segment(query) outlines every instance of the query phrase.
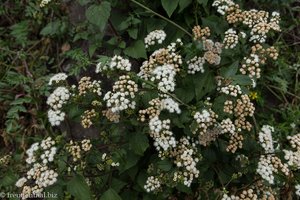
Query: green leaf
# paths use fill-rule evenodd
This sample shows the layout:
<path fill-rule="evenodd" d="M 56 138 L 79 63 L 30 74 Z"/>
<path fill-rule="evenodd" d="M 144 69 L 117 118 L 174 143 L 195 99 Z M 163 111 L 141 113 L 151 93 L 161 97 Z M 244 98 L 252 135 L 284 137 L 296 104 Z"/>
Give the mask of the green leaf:
<path fill-rule="evenodd" d="M 147 58 L 147 56 L 144 43 L 140 40 L 137 41 L 132 44 L 132 46 L 126 48 L 124 51 L 125 54 L 133 58 Z"/>
<path fill-rule="evenodd" d="M 207 6 L 208 0 L 197 0 L 198 3 L 204 5 L 202 6 Z"/>
<path fill-rule="evenodd" d="M 238 85 L 245 86 L 252 85 L 252 80 L 248 77 L 250 76 L 244 75 L 236 75 L 231 77 L 233 81 L 234 84 L 240 84 Z"/>
<path fill-rule="evenodd" d="M 141 133 L 132 133 L 132 136 L 130 140 L 130 145 L 132 149 L 134 152 L 135 153 L 139 155 L 143 155 L 145 151 L 149 146 L 149 143 L 148 138 L 145 134 Z"/>
<path fill-rule="evenodd" d="M 222 76 L 226 78 L 229 78 L 233 76 L 237 73 L 239 64 L 239 61 L 236 61 L 229 66 L 225 68 L 222 68 L 221 72 L 220 70 L 221 76 Z"/>
<path fill-rule="evenodd" d="M 114 189 L 110 188 L 108 190 L 104 192 L 100 199 L 101 200 L 122 200 L 122 199 L 117 193 Z"/>
<path fill-rule="evenodd" d="M 56 20 L 54 21 L 49 23 L 41 30 L 40 34 L 44 36 L 51 36 L 58 35 L 64 31 L 65 27 L 65 23 L 64 23 L 60 20 Z"/>
<path fill-rule="evenodd" d="M 180 7 L 179 12 L 181 12 L 183 10 L 192 3 L 192 0 L 179 0 L 179 9 Z"/>
<path fill-rule="evenodd" d="M 33 100 L 29 97 L 25 97 L 23 98 L 19 98 L 10 103 L 10 105 L 19 105 L 25 103 L 29 103 Z"/>
<path fill-rule="evenodd" d="M 73 196 L 77 199 L 80 200 L 92 200 L 91 195 L 91 193 L 89 187 L 86 182 L 84 178 L 80 175 L 75 175 L 67 184 L 67 191 Z"/>
<path fill-rule="evenodd" d="M 0 186 L 5 186 L 3 187 L 13 185 L 15 184 L 17 180 L 17 176 L 11 171 L 7 172 L 5 176 L 1 179 L 0 184 Z"/>
<path fill-rule="evenodd" d="M 134 39 L 137 39 L 138 29 L 136 28 L 130 28 L 132 29 L 128 29 L 127 31 L 130 37 Z"/>
<path fill-rule="evenodd" d="M 213 73 L 209 71 L 204 71 L 206 72 L 202 74 L 198 73 L 193 77 L 194 84 L 195 88 L 195 92 L 197 100 L 199 100 L 204 96 L 209 93 L 213 91 L 215 88 L 216 87 Z"/>
<path fill-rule="evenodd" d="M 101 31 L 103 31 L 106 25 L 110 15 L 111 9 L 111 5 L 109 2 L 105 1 L 98 5 L 91 5 L 86 11 L 86 17 L 87 19 L 90 23 L 95 25 L 100 28 Z"/>
<path fill-rule="evenodd" d="M 172 168 L 172 164 L 169 160 L 165 159 L 164 160 L 160 160 L 157 164 L 158 168 L 162 169 L 164 171 L 168 171 Z"/>
<path fill-rule="evenodd" d="M 127 183 L 118 179 L 114 178 L 112 178 L 111 186 L 116 192 L 120 192 L 121 189 L 126 185 L 127 185 Z"/>
<path fill-rule="evenodd" d="M 90 0 L 77 0 L 80 5 L 83 6 L 89 3 L 90 2 L 92 1 Z"/>
<path fill-rule="evenodd" d="M 180 0 L 161 0 L 162 5 L 164 9 L 167 13 L 170 18 L 173 12 L 174 12 L 178 5 L 179 1 Z"/>

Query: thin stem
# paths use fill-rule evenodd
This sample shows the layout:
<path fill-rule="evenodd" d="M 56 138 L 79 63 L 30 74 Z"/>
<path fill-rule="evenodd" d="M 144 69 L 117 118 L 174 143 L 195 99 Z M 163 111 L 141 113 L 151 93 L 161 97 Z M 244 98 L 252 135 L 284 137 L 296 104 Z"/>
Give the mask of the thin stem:
<path fill-rule="evenodd" d="M 186 104 L 181 100 L 173 94 L 166 91 L 167 92 L 164 92 L 162 93 L 166 94 L 174 99 L 183 105 L 189 108 L 193 108 L 187 104 Z M 143 79 L 137 76 L 135 76 L 136 78 L 144 83 L 145 83 L 151 86 L 156 88 L 158 86 L 153 83 L 149 81 Z M 162 92 L 161 90 L 160 92 Z"/>
<path fill-rule="evenodd" d="M 171 24 L 175 26 L 179 29 L 181 30 L 191 37 L 192 37 L 194 36 L 181 26 L 179 25 L 167 18 L 154 11 L 142 4 L 135 0 L 130 0 L 130 1 L 143 8 L 163 19 Z"/>
<path fill-rule="evenodd" d="M 289 94 L 289 95 L 294 97 L 298 99 L 300 99 L 300 96 L 298 96 L 290 92 L 286 91 L 283 91 L 288 94 Z M 272 85 L 269 85 L 269 87 L 280 91 L 283 92 L 280 88 Z"/>

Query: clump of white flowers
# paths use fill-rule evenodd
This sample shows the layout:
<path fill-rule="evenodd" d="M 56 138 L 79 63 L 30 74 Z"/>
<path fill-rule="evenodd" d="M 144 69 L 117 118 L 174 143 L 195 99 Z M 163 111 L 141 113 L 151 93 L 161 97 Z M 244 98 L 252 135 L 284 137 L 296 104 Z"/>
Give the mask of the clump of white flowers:
<path fill-rule="evenodd" d="M 200 112 L 196 112 L 193 116 L 197 124 L 197 127 L 193 132 L 195 135 L 198 131 L 200 135 L 201 135 L 206 133 L 209 127 L 214 126 L 218 117 L 218 116 L 215 112 L 210 109 L 205 109 Z"/>
<path fill-rule="evenodd" d="M 259 141 L 261 145 L 264 149 L 266 153 L 272 153 L 274 152 L 273 141 L 272 132 L 274 132 L 274 127 L 272 127 L 268 125 L 264 125 L 259 133 Z"/>
<path fill-rule="evenodd" d="M 144 184 L 144 189 L 148 192 L 154 191 L 159 189 L 161 186 L 160 182 L 158 178 L 153 176 L 149 176 L 147 179 L 145 186 Z"/>
<path fill-rule="evenodd" d="M 235 48 L 238 43 L 238 39 L 239 39 L 237 32 L 233 29 L 232 28 L 228 29 L 225 33 L 225 36 L 223 41 L 225 49 L 231 49 Z"/>
<path fill-rule="evenodd" d="M 221 15 L 225 15 L 227 11 L 228 11 L 230 7 L 235 5 L 233 1 L 231 0 L 215 0 L 212 5 L 212 6 L 217 7 L 217 12 L 221 14 Z"/>
<path fill-rule="evenodd" d="M 175 89 L 175 78 L 176 72 L 173 66 L 173 65 L 166 64 L 161 66 L 156 67 L 153 71 L 153 76 L 150 80 L 154 82 L 154 81 L 158 81 L 158 88 L 161 92 L 165 93 L 166 92 L 173 92 Z"/>
<path fill-rule="evenodd" d="M 242 91 L 240 86 L 238 85 L 227 85 L 229 86 L 225 86 L 220 88 L 220 92 L 234 97 L 238 97 L 237 96 L 242 94 Z"/>
<path fill-rule="evenodd" d="M 181 109 L 179 108 L 179 104 L 171 98 L 165 98 L 161 100 L 161 110 L 167 109 L 165 110 L 167 110 L 171 113 L 175 113 L 179 114 L 181 113 Z"/>
<path fill-rule="evenodd" d="M 295 194 L 300 197 L 300 184 L 297 184 L 295 187 L 296 191 Z"/>
<path fill-rule="evenodd" d="M 85 139 L 81 141 L 75 141 L 71 140 L 66 146 L 66 151 L 70 153 L 74 162 L 80 161 L 84 153 L 89 152 L 92 147 L 91 141 L 89 139 Z"/>
<path fill-rule="evenodd" d="M 135 109 L 136 103 L 134 100 L 135 96 L 138 91 L 138 86 L 134 81 L 129 78 L 131 77 L 127 75 L 119 76 L 119 80 L 115 82 L 113 86 L 113 90 L 106 93 L 103 99 L 106 103 L 107 107 L 110 108 L 112 112 L 116 113 L 130 108 L 131 109 Z"/>
<path fill-rule="evenodd" d="M 115 56 L 111 58 L 110 62 L 104 63 L 99 62 L 96 66 L 96 73 L 97 73 L 109 70 L 114 70 L 129 71 L 131 70 L 131 66 L 132 66 L 129 60 L 118 55 L 115 55 Z"/>
<path fill-rule="evenodd" d="M 99 80 L 92 80 L 92 78 L 91 77 L 83 76 L 78 83 L 78 88 L 79 96 L 83 96 L 87 94 L 89 92 L 96 94 L 99 96 L 103 95 L 102 94 L 101 81 Z"/>
<path fill-rule="evenodd" d="M 157 115 L 156 117 L 154 117 L 149 121 L 150 135 L 154 140 L 154 145 L 158 151 L 162 154 L 161 150 L 166 151 L 170 148 L 176 146 L 176 140 L 173 134 L 170 130 L 170 122 L 172 122 L 168 119 L 166 120 L 160 120 Z"/>
<path fill-rule="evenodd" d="M 58 73 L 56 74 L 50 78 L 48 85 L 52 85 L 53 83 L 57 83 L 56 84 L 62 81 L 65 81 L 66 80 L 68 76 L 64 73 Z"/>
<path fill-rule="evenodd" d="M 40 3 L 40 7 L 44 7 L 52 1 L 50 0 L 42 0 Z"/>
<path fill-rule="evenodd" d="M 188 73 L 191 74 L 195 74 L 197 72 L 204 73 L 205 70 L 204 69 L 205 59 L 204 57 L 199 57 L 195 56 L 195 57 L 188 61 L 187 60 L 188 68 Z"/>
<path fill-rule="evenodd" d="M 164 41 L 166 37 L 166 33 L 162 30 L 155 30 L 151 32 L 144 38 L 145 46 L 147 49 L 150 46 L 152 46 L 156 44 L 156 43 L 160 44 Z"/>
<path fill-rule="evenodd" d="M 54 92 L 48 97 L 47 102 L 47 103 L 50 107 L 49 111 L 48 112 L 48 119 L 52 126 L 58 126 L 63 121 L 65 116 L 65 112 L 62 111 L 63 105 L 65 105 L 69 99 L 71 94 L 70 94 L 69 90 L 65 87 L 59 87 L 54 90 Z"/>
<path fill-rule="evenodd" d="M 298 169 L 300 169 L 300 133 L 297 134 L 293 136 L 288 136 L 287 139 L 288 139 L 291 146 L 296 151 L 288 150 L 284 149 L 283 151 L 285 154 L 284 158 L 287 160 L 288 165 L 294 167 Z"/>
<path fill-rule="evenodd" d="M 39 195 L 43 192 L 45 188 L 54 184 L 57 180 L 58 174 L 55 170 L 50 168 L 49 163 L 54 161 L 54 157 L 57 153 L 57 149 L 55 146 L 55 141 L 50 137 L 49 137 L 39 142 L 41 143 L 36 143 L 32 144 L 30 148 L 26 151 L 27 157 L 26 161 L 31 167 L 27 172 L 25 177 L 21 177 L 16 183 L 15 185 L 20 188 L 23 188 L 22 193 L 22 198 L 25 199 L 32 194 Z"/>

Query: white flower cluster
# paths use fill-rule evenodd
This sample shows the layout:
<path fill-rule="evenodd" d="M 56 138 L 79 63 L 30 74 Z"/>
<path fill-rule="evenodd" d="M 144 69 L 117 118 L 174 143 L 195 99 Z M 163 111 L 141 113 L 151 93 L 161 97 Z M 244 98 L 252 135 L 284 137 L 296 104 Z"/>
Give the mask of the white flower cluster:
<path fill-rule="evenodd" d="M 48 85 L 52 85 L 54 83 L 52 82 L 57 83 L 58 83 L 62 81 L 65 81 L 66 80 L 68 76 L 64 73 L 58 73 L 56 74 L 50 78 Z"/>
<path fill-rule="evenodd" d="M 280 14 L 277 12 L 273 12 L 271 18 L 269 22 L 268 19 L 269 13 L 267 13 L 265 18 L 260 18 L 264 20 L 260 21 L 259 21 L 253 25 L 253 26 L 250 33 L 251 36 L 249 40 L 254 42 L 255 43 L 262 43 L 266 42 L 267 37 L 267 33 L 272 29 L 272 30 L 279 31 L 281 30 L 279 25 L 280 19 Z M 256 12 L 260 12 L 258 11 L 253 11 Z"/>
<path fill-rule="evenodd" d="M 164 64 L 164 65 L 156 67 L 153 71 L 152 73 L 153 75 L 151 79 L 153 82 L 156 80 L 158 81 L 158 88 L 161 92 L 165 93 L 166 92 L 173 92 L 175 89 L 175 80 L 176 72 L 173 65 L 168 64 Z"/>
<path fill-rule="evenodd" d="M 176 145 L 176 140 L 173 134 L 170 130 L 170 121 L 169 119 L 165 120 L 160 120 L 157 115 L 156 117 L 154 117 L 149 121 L 150 135 L 154 140 L 154 145 L 159 152 L 160 156 L 163 152 L 161 152 L 161 150 L 166 151 L 172 147 L 175 147 Z"/>
<path fill-rule="evenodd" d="M 260 75 L 261 69 L 259 68 L 260 64 L 260 59 L 258 55 L 254 54 L 250 54 L 250 57 L 247 58 L 246 56 L 244 59 L 244 63 L 240 69 L 240 72 L 245 75 L 245 74 L 249 73 L 249 77 L 252 78 L 257 77 L 255 78 L 260 78 L 261 74 Z"/>
<path fill-rule="evenodd" d="M 300 184 L 296 184 L 298 185 L 295 185 L 295 190 L 296 188 L 295 194 L 300 197 Z"/>
<path fill-rule="evenodd" d="M 234 124 L 230 118 L 228 118 L 221 121 L 221 128 L 222 130 L 221 131 L 224 135 L 224 133 L 228 133 L 235 134 L 236 129 Z"/>
<path fill-rule="evenodd" d="M 257 170 L 256 170 L 259 175 L 270 184 L 274 184 L 274 178 L 273 171 L 275 170 L 271 162 L 271 157 L 273 156 L 269 155 L 265 156 L 266 155 L 261 155 L 260 160 L 259 159 Z"/>
<path fill-rule="evenodd" d="M 292 148 L 296 150 L 296 151 L 287 150 L 283 150 L 283 151 L 285 154 L 284 158 L 286 159 L 289 166 L 297 167 L 295 168 L 300 169 L 300 133 L 293 136 L 288 136 L 287 139 L 289 140 L 289 144 L 290 142 Z"/>
<path fill-rule="evenodd" d="M 107 108 L 111 108 L 111 111 L 115 113 L 131 108 L 131 109 L 135 109 L 136 103 L 134 100 L 136 94 L 138 90 L 138 86 L 135 82 L 130 79 L 130 76 L 126 75 L 122 75 L 124 76 L 120 76 L 118 81 L 114 83 L 113 90 L 106 93 L 103 99 L 106 101 Z"/>
<path fill-rule="evenodd" d="M 274 127 L 267 125 L 263 125 L 260 132 L 259 133 L 259 142 L 264 149 L 266 153 L 273 153 L 274 151 L 273 143 L 272 132 L 274 132 Z"/>
<path fill-rule="evenodd" d="M 79 95 L 82 96 L 86 95 L 89 92 L 91 92 L 98 95 L 99 96 L 103 95 L 102 94 L 101 81 L 99 80 L 93 80 L 92 82 L 92 78 L 87 76 L 83 76 L 78 83 L 78 87 Z"/>
<path fill-rule="evenodd" d="M 290 175 L 289 174 L 289 169 L 287 164 L 283 164 L 281 160 L 276 156 L 270 154 L 268 155 L 261 155 L 260 159 L 258 164 L 257 173 L 261 175 L 262 178 L 271 184 L 274 184 L 274 177 L 273 173 L 278 173 L 279 171 L 279 170 L 286 176 Z"/>
<path fill-rule="evenodd" d="M 200 173 L 196 166 L 199 161 L 199 158 L 197 157 L 198 151 L 194 148 L 196 147 L 196 143 L 191 143 L 189 140 L 191 139 L 188 137 L 184 137 L 179 140 L 179 143 L 172 153 L 170 154 L 175 158 L 174 162 L 181 171 L 177 172 L 174 173 L 174 178 L 172 179 L 176 182 L 178 178 L 181 178 L 184 185 L 188 187 L 190 187 L 192 182 L 194 178 L 198 178 Z"/>
<path fill-rule="evenodd" d="M 51 0 L 42 0 L 40 4 L 40 7 L 44 7 L 45 6 L 51 2 Z"/>
<path fill-rule="evenodd" d="M 225 33 L 225 36 L 223 42 L 225 49 L 231 48 L 229 49 L 231 49 L 235 48 L 238 43 L 238 39 L 239 39 L 237 32 L 233 29 L 232 28 L 228 29 Z"/>
<path fill-rule="evenodd" d="M 153 176 L 149 176 L 151 177 L 148 177 L 145 186 L 144 184 L 144 188 L 147 192 L 151 192 L 159 189 L 161 186 L 160 182 L 158 178 Z"/>
<path fill-rule="evenodd" d="M 41 194 L 45 188 L 49 186 L 54 184 L 57 180 L 58 174 L 54 170 L 49 168 L 48 163 L 54 161 L 54 156 L 56 155 L 57 149 L 54 145 L 55 145 L 55 141 L 50 137 L 46 139 L 41 141 L 41 143 L 36 143 L 32 144 L 30 148 L 26 151 L 27 157 L 26 162 L 33 166 L 26 172 L 27 177 L 22 177 L 17 181 L 15 185 L 20 188 L 23 187 L 22 198 L 25 199 L 31 194 Z M 31 186 L 32 183 L 35 186 Z M 28 183 L 28 185 L 24 184 Z"/>
<path fill-rule="evenodd" d="M 156 44 L 156 41 L 159 45 L 160 44 L 164 41 L 166 37 L 166 33 L 162 30 L 155 30 L 151 32 L 144 38 L 145 46 L 147 49 L 148 47 Z"/>
<path fill-rule="evenodd" d="M 89 152 L 92 147 L 92 145 L 89 139 L 85 139 L 80 142 L 71 140 L 66 146 L 66 150 L 71 154 L 74 162 L 79 161 L 82 157 L 82 151 L 85 152 Z"/>
<path fill-rule="evenodd" d="M 70 93 L 68 89 L 64 87 L 59 87 L 54 90 L 54 92 L 48 97 L 47 102 L 47 104 L 51 107 L 48 112 L 48 119 L 52 126 L 58 126 L 63 121 L 65 116 L 65 112 L 61 111 L 62 108 L 64 104 L 66 104 L 70 97 Z"/>
<path fill-rule="evenodd" d="M 221 14 L 221 15 L 225 15 L 227 11 L 230 7 L 230 6 L 234 6 L 236 4 L 231 0 L 215 0 L 212 5 L 212 6 L 217 7 L 217 12 Z"/>
<path fill-rule="evenodd" d="M 202 135 L 206 133 L 209 127 L 214 125 L 216 122 L 216 118 L 218 118 L 218 117 L 211 109 L 207 110 L 205 109 L 200 112 L 196 112 L 193 116 L 198 125 L 197 129 L 193 131 L 194 135 L 198 130 L 199 132 L 199 134 Z"/>
<path fill-rule="evenodd" d="M 213 41 L 209 39 L 205 39 L 203 43 L 203 49 L 205 50 L 204 57 L 205 59 L 209 64 L 218 65 L 220 64 L 221 58 L 220 54 L 222 53 L 223 44 L 222 44 L 218 42 L 213 42 Z"/>
<path fill-rule="evenodd" d="M 108 70 L 115 70 L 130 71 L 132 66 L 129 60 L 122 57 L 118 55 L 115 55 L 108 64 L 104 64 L 100 62 L 96 65 L 96 71 L 94 72 L 99 73 Z"/>
<path fill-rule="evenodd" d="M 1 157 L 0 160 L 0 167 L 1 165 L 5 166 L 9 164 L 11 157 L 11 155 L 5 155 Z"/>
<path fill-rule="evenodd" d="M 177 48 L 177 46 L 181 46 L 183 44 L 181 40 L 182 39 L 178 39 L 177 38 L 176 43 L 172 43 L 165 48 L 157 49 L 159 50 L 154 51 L 147 61 L 143 62 L 143 63 L 138 74 L 138 76 L 146 80 L 149 80 L 153 75 L 153 71 L 158 67 L 164 65 L 171 65 L 173 66 L 176 73 L 180 71 L 180 65 L 182 65 L 182 56 L 180 55 L 176 52 Z"/>
<path fill-rule="evenodd" d="M 238 97 L 237 96 L 242 94 L 242 91 L 240 86 L 238 85 L 227 85 L 229 86 L 225 86 L 221 88 L 220 87 L 220 92 L 234 97 Z"/>
<path fill-rule="evenodd" d="M 238 196 L 236 195 L 231 195 L 229 196 L 228 194 L 224 193 L 221 200 L 251 200 L 249 199 L 253 200 L 257 200 L 258 199 L 258 195 L 254 193 L 254 190 L 250 188 L 250 189 L 243 190 Z M 267 199 L 265 198 L 264 198 L 262 199 Z"/>
<path fill-rule="evenodd" d="M 188 68 L 188 73 L 191 74 L 196 74 L 194 73 L 199 72 L 204 73 L 204 69 L 203 65 L 205 64 L 205 58 L 203 57 L 199 57 L 195 56 L 195 57 L 188 61 L 187 60 Z"/>
<path fill-rule="evenodd" d="M 175 113 L 179 114 L 181 113 L 181 109 L 179 108 L 179 104 L 171 98 L 164 98 L 166 99 L 162 99 L 161 102 L 161 110 L 167 109 L 165 110 L 167 110 L 171 113 Z"/>

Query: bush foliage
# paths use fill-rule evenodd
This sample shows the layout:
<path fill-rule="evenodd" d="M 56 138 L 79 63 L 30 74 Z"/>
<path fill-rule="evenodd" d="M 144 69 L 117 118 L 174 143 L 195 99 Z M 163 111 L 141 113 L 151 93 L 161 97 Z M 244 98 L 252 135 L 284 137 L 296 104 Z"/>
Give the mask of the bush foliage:
<path fill-rule="evenodd" d="M 103 200 L 132 199 L 295 199 L 300 197 L 300 138 L 299 127 L 300 123 L 299 50 L 299 2 L 292 0 L 235 0 L 163 0 L 159 1 L 137 0 L 115 0 L 95 1 L 87 0 L 65 1 L 48 0 L 36 1 L 21 1 L 12 0 L 3 2 L 0 8 L 0 64 L 0 131 L 1 135 L 0 180 L 0 197 L 18 199 L 8 194 L 20 194 L 24 199 L 39 196 L 45 199 L 99 199 Z"/>

